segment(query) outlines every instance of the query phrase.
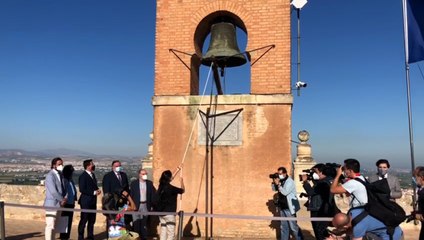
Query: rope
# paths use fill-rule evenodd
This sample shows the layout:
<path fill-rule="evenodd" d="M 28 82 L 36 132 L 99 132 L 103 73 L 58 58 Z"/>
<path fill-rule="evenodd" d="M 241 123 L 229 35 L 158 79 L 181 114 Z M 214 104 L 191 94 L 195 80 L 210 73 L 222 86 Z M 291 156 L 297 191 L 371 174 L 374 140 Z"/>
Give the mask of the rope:
<path fill-rule="evenodd" d="M 196 124 L 199 115 L 197 113 L 195 118 L 194 123 L 191 130 L 187 144 L 185 150 L 180 166 L 182 166 L 183 165 L 189 148 Z M 213 64 L 214 63 L 212 63 L 209 69 L 208 75 L 204 87 L 201 97 L 200 102 L 197 108 L 198 111 L 202 105 L 202 103 L 206 90 L 207 84 L 208 84 L 211 73 L 212 68 Z"/>
<path fill-rule="evenodd" d="M 197 113 L 202 105 L 203 100 L 211 74 L 213 65 L 213 63 L 212 63 L 209 69 L 206 81 L 204 85 L 203 91 L 201 97 L 199 104 L 197 108 L 196 115 L 188 140 L 186 146 L 181 162 L 174 174 L 173 178 L 175 177 L 178 172 L 180 172 L 180 177 L 184 176 L 183 175 L 183 170 L 182 172 L 183 165 L 185 161 L 189 147 L 190 146 L 195 127 L 198 120 L 199 114 L 197 114 Z M 180 195 L 180 200 L 178 208 L 180 211 L 182 208 L 182 195 Z M 200 194 L 200 188 L 199 190 L 199 196 Z M 198 202 L 197 200 L 197 206 L 198 204 L 199 200 Z"/>

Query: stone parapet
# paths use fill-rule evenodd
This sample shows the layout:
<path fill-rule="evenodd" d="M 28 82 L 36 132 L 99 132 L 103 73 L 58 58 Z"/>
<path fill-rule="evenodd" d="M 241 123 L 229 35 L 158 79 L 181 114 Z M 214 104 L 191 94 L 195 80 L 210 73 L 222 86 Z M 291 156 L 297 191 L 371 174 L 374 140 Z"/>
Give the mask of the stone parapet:
<path fill-rule="evenodd" d="M 4 201 L 6 203 L 20 204 L 27 205 L 43 206 L 45 195 L 45 186 L 20 185 L 16 185 L 0 184 L 0 201 Z M 5 206 L 5 218 L 8 219 L 37 220 L 44 221 L 45 217 L 44 210 L 38 209 L 11 207 Z M 105 225 L 105 217 L 101 214 L 97 214 L 97 218 L 95 226 L 100 227 Z M 80 213 L 75 213 L 74 218 L 73 225 L 78 224 L 80 217 Z M 97 209 L 101 209 L 101 197 L 98 197 L 97 202 Z M 79 205 L 76 205 L 76 208 L 79 209 Z"/>
<path fill-rule="evenodd" d="M 284 94 L 262 95 L 249 95 L 242 94 L 238 95 L 224 95 L 214 96 L 217 105 L 253 105 L 266 104 L 270 105 L 275 104 L 293 104 L 293 96 L 290 94 Z M 207 105 L 211 102 L 209 97 L 195 96 L 154 96 L 152 100 L 152 106 L 173 106 L 177 105 L 180 106 L 203 105 Z"/>
<path fill-rule="evenodd" d="M 7 203 L 25 204 L 32 205 L 42 206 L 44 200 L 45 192 L 44 186 L 30 186 L 14 185 L 0 184 L 0 201 Z M 44 211 L 40 209 L 19 208 L 6 206 L 5 209 L 5 213 L 6 223 L 16 219 L 20 222 L 23 220 L 34 220 L 34 226 L 38 226 L 38 222 L 44 222 Z M 403 197 L 397 201 L 404 209 L 408 214 L 412 209 L 411 205 L 412 201 L 412 190 L 403 190 Z M 336 196 L 336 202 L 340 209 L 345 213 L 348 209 L 349 198 L 338 195 Z M 418 232 L 417 227 L 411 222 L 409 223 L 403 223 L 401 226 L 407 236 L 411 236 L 414 234 L 407 234 L 411 231 Z M 243 232 L 240 232 L 227 230 L 225 232 L 228 237 L 218 239 L 254 239 L 252 238 L 241 238 L 236 236 Z M 304 206 L 306 199 L 301 197 L 301 209 L 298 213 L 298 217 L 309 217 L 309 213 Z M 308 232 L 312 234 L 312 228 L 310 222 L 306 221 L 299 221 L 299 224 L 304 233 Z M 98 213 L 95 226 L 104 229 L 105 225 L 104 216 Z M 73 224 L 77 226 L 80 214 L 77 212 L 74 216 Z M 251 222 L 249 226 L 253 229 L 257 227 L 256 224 L 260 224 L 263 220 Z M 278 222 L 272 220 L 270 227 L 277 227 Z M 12 228 L 7 228 L 9 234 L 13 233 Z M 229 223 L 234 223 L 234 219 L 227 219 Z M 258 234 L 253 230 L 249 231 L 253 235 Z M 246 223 L 246 220 L 239 220 L 236 222 Z M 101 209 L 99 200 L 97 209 Z M 276 239 L 274 238 L 262 238 L 265 239 Z M 73 230 L 75 235 L 76 230 Z M 414 239 L 412 238 L 404 238 L 407 239 Z M 265 231 L 263 234 L 267 234 Z M 312 237 L 307 239 L 313 239 Z M 239 213 L 245 215 L 247 214 Z"/>

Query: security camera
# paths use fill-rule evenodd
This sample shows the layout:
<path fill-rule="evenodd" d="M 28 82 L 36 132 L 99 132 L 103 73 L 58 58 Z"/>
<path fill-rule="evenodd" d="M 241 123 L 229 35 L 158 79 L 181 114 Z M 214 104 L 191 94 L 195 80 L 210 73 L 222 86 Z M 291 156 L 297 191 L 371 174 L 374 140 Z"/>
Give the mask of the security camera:
<path fill-rule="evenodd" d="M 298 88 L 307 87 L 307 83 L 299 81 L 295 83 L 296 88 Z"/>

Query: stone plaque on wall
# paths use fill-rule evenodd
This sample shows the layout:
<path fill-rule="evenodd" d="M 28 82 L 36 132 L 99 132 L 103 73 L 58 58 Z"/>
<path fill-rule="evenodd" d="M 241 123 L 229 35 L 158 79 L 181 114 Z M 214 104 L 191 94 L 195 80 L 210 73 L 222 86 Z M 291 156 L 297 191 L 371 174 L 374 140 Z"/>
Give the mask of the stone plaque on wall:
<path fill-rule="evenodd" d="M 242 145 L 242 115 L 236 112 L 209 118 L 209 135 L 214 136 L 216 140 L 213 145 L 217 145 L 226 146 L 224 145 L 233 146 Z M 205 115 L 201 113 L 198 123 L 198 145 L 206 145 L 206 128 L 207 119 Z M 211 139 L 208 140 L 211 141 Z"/>

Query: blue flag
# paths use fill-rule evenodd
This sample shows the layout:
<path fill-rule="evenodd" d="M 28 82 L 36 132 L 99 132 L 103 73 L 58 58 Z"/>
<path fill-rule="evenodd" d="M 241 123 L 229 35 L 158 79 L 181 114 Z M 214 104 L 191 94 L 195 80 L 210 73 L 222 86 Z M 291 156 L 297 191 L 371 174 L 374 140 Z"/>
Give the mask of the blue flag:
<path fill-rule="evenodd" d="M 424 0 L 407 0 L 407 22 L 408 26 L 407 30 L 408 36 L 408 60 L 407 58 L 408 63 L 413 63 L 424 60 Z"/>

